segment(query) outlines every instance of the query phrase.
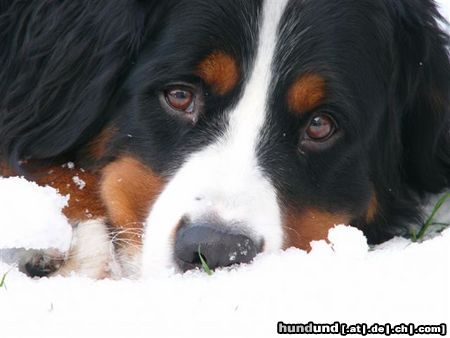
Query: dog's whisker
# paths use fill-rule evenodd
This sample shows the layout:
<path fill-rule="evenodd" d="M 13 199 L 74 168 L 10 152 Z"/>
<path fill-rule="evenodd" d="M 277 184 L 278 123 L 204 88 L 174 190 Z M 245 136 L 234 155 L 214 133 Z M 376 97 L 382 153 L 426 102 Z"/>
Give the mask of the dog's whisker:
<path fill-rule="evenodd" d="M 298 238 L 301 238 L 301 236 L 299 232 L 295 229 L 286 225 L 283 225 L 283 229 L 293 232 Z"/>
<path fill-rule="evenodd" d="M 135 241 L 133 241 L 127 240 L 118 239 L 114 241 L 113 244 L 118 245 L 124 245 L 124 244 L 130 247 L 135 248 L 141 248 L 142 246 L 141 242 Z"/>

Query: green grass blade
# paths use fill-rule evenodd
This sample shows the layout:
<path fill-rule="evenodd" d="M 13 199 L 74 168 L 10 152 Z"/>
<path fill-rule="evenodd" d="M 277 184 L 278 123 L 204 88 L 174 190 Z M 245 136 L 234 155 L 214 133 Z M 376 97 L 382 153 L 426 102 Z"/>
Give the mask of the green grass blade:
<path fill-rule="evenodd" d="M 436 214 L 439 210 L 450 197 L 450 193 L 446 193 L 439 199 L 430 215 L 415 237 L 417 239 L 414 241 L 422 240 L 428 229 L 432 223 L 434 218 Z"/>
<path fill-rule="evenodd" d="M 10 271 L 8 271 L 4 273 L 0 281 L 0 288 L 3 288 L 3 286 L 6 290 L 6 285 L 5 281 L 7 276 L 9 272 Z"/>
<path fill-rule="evenodd" d="M 450 227 L 450 222 L 449 224 L 440 222 L 435 222 L 430 225 L 435 226 L 444 227 L 442 228 Z"/>
<path fill-rule="evenodd" d="M 198 247 L 198 253 L 201 264 L 203 269 L 207 274 L 211 276 L 213 273 L 211 269 L 209 267 L 206 261 L 202 255 L 201 252 L 200 244 Z"/>
<path fill-rule="evenodd" d="M 417 239 L 416 229 L 412 229 L 411 232 L 411 239 L 414 243 L 415 241 L 416 243 Z"/>

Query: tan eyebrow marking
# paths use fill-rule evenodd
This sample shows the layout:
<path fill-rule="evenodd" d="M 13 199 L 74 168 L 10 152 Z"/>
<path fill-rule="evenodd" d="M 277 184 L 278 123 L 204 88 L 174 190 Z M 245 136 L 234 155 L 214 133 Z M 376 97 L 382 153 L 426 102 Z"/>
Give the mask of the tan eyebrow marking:
<path fill-rule="evenodd" d="M 315 108 L 323 102 L 325 98 L 325 82 L 324 78 L 317 74 L 305 74 L 298 78 L 291 86 L 288 92 L 287 97 L 288 108 L 292 112 L 302 114 Z"/>
<path fill-rule="evenodd" d="M 235 58 L 224 52 L 220 51 L 215 51 L 201 61 L 197 68 L 197 75 L 203 79 L 206 83 L 210 85 L 217 94 L 224 95 L 231 91 L 237 84 L 239 80 L 239 70 Z"/>

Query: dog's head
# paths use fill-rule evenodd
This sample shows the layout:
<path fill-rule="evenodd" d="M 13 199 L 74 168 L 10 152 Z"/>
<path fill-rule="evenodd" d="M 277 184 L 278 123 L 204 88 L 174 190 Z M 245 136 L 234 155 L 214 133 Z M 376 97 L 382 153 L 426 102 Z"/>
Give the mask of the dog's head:
<path fill-rule="evenodd" d="M 80 133 L 92 135 L 92 130 L 105 126 L 95 154 L 103 160 L 108 159 L 101 190 L 105 203 L 118 197 L 127 187 L 117 188 L 117 183 L 125 176 L 132 182 L 125 209 L 113 204 L 108 206 L 112 216 L 137 208 L 147 221 L 143 243 L 143 267 L 147 269 L 176 264 L 183 270 L 199 265 L 199 251 L 212 267 L 250 261 L 259 251 L 268 252 L 291 246 L 307 249 L 311 240 L 326 238 L 329 228 L 336 224 L 351 224 L 364 229 L 371 242 L 379 242 L 397 231 L 394 227 L 417 217 L 417 199 L 423 192 L 436 192 L 450 185 L 450 67 L 447 49 L 448 37 L 439 29 L 437 7 L 429 0 L 344 0 L 340 1 L 318 0 L 215 1 L 187 0 L 156 4 L 139 2 L 122 9 L 108 24 L 124 30 L 114 41 L 120 48 L 103 57 L 105 61 L 90 81 L 88 109 L 77 110 L 70 116 L 81 121 L 76 126 L 52 120 L 42 127 L 41 144 L 19 142 L 10 153 L 33 157 L 54 156 L 82 144 Z M 64 133 L 70 141 L 59 145 L 45 145 Z"/>

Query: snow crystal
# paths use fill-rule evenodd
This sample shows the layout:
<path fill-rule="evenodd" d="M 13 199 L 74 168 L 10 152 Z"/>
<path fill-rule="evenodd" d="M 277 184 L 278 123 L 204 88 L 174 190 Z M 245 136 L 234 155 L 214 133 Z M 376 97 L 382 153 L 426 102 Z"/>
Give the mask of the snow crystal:
<path fill-rule="evenodd" d="M 85 188 L 86 184 L 87 183 L 78 176 L 73 176 L 72 179 L 73 182 L 77 185 L 80 190 L 83 190 Z"/>
<path fill-rule="evenodd" d="M 62 165 L 63 168 L 67 168 L 71 170 L 75 169 L 75 164 L 72 162 L 68 162 Z"/>
<path fill-rule="evenodd" d="M 229 259 L 231 262 L 236 260 L 237 256 L 237 252 L 233 251 L 235 252 L 231 252 L 229 255 Z"/>

